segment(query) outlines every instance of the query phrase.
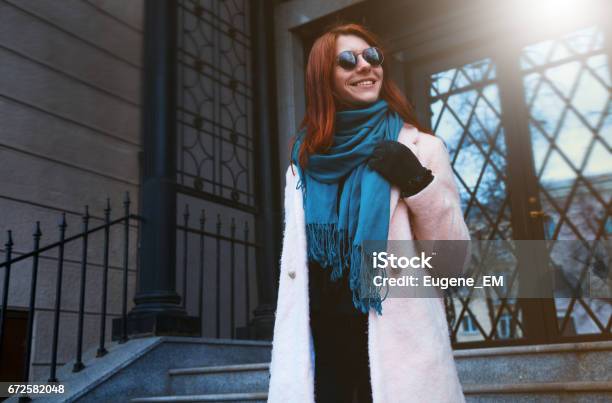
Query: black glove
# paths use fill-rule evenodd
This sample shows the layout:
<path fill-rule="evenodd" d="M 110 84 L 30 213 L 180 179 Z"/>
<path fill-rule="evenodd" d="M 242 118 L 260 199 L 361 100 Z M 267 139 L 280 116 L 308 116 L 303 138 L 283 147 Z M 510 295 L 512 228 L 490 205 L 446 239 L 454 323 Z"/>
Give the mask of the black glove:
<path fill-rule="evenodd" d="M 411 196 L 419 192 L 427 186 L 433 180 L 433 176 L 430 170 L 422 166 L 418 159 L 410 149 L 402 143 L 395 141 L 386 140 L 379 143 L 375 148 L 368 162 L 368 166 L 372 169 L 376 171 L 390 183 L 399 187 L 401 191 L 401 197 L 406 197 Z"/>

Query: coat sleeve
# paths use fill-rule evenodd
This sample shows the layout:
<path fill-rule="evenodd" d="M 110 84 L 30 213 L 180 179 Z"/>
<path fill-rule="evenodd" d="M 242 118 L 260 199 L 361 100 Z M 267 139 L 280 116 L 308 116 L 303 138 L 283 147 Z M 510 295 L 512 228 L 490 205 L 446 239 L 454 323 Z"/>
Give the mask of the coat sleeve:
<path fill-rule="evenodd" d="M 431 183 L 417 194 L 404 198 L 410 212 L 410 219 L 415 238 L 421 240 L 470 240 L 470 235 L 461 210 L 460 199 L 450 163 L 449 154 L 443 142 L 438 138 L 425 134 L 427 140 L 420 148 L 419 157 L 424 166 L 432 170 L 434 178 Z"/>

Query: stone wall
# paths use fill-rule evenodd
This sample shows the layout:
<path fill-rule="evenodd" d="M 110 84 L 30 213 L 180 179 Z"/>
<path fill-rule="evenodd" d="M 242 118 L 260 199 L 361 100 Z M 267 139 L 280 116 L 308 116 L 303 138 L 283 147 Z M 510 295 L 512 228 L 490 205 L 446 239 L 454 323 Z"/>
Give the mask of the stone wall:
<path fill-rule="evenodd" d="M 90 227 L 101 224 L 107 196 L 111 201 L 114 218 L 120 216 L 125 192 L 130 192 L 133 213 L 138 211 L 140 174 L 139 158 L 142 148 L 140 128 L 143 19 L 144 0 L 116 0 L 7 0 L 0 3 L 0 210 L 0 261 L 4 259 L 6 230 L 13 230 L 14 255 L 30 252 L 35 221 L 40 221 L 43 234 L 41 244 L 45 245 L 58 240 L 57 226 L 62 212 L 66 214 L 68 235 L 81 231 L 83 207 L 88 205 L 92 217 Z M 40 258 L 35 324 L 35 346 L 32 373 L 35 380 L 48 378 L 56 280 L 57 250 Z M 79 243 L 67 245 L 64 271 L 59 353 L 58 363 L 75 358 L 75 350 L 81 247 Z M 85 311 L 85 350 L 98 342 L 102 268 L 102 237 L 100 233 L 90 239 Z M 107 336 L 110 336 L 110 320 L 121 312 L 122 231 L 118 228 L 112 232 L 110 264 Z M 8 308 L 23 311 L 28 307 L 31 260 L 13 267 Z M 133 226 L 131 231 L 129 301 L 134 290 L 137 228 Z"/>

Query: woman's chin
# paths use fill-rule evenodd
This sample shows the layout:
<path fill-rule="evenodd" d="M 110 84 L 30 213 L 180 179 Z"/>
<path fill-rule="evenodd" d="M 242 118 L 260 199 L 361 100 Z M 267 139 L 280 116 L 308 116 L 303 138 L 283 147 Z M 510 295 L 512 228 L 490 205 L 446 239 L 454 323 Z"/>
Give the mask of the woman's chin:
<path fill-rule="evenodd" d="M 354 105 L 358 106 L 362 106 L 371 104 L 375 102 L 379 99 L 378 95 L 372 95 L 370 96 L 356 97 L 352 98 L 349 102 Z"/>
<path fill-rule="evenodd" d="M 374 103 L 378 100 L 378 97 L 373 97 L 371 98 L 360 100 L 359 105 L 365 106 L 370 105 Z"/>

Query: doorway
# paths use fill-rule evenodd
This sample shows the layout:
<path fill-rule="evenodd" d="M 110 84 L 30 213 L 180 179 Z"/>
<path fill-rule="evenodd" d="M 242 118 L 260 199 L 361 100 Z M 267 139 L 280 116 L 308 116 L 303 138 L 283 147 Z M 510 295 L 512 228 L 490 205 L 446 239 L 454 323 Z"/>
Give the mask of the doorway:
<path fill-rule="evenodd" d="M 611 234 L 612 164 L 612 130 L 609 40 L 604 26 L 595 22 L 588 23 L 565 31 L 510 39 L 483 45 L 482 41 L 412 63 L 407 67 L 408 87 L 422 120 L 445 142 L 450 155 L 465 217 L 473 240 L 507 240 L 516 259 L 508 265 L 511 282 L 508 293 L 491 295 L 484 299 L 455 295 L 445 301 L 455 347 L 469 347 L 529 343 L 543 343 L 610 338 L 612 307 L 606 295 L 590 293 L 592 284 L 609 281 L 609 239 Z M 550 295 L 541 298 L 517 299 L 518 288 L 535 275 L 526 268 L 539 270 L 551 283 Z M 545 240 L 546 249 L 535 254 L 518 252 L 525 240 Z"/>

